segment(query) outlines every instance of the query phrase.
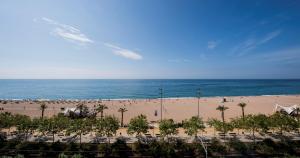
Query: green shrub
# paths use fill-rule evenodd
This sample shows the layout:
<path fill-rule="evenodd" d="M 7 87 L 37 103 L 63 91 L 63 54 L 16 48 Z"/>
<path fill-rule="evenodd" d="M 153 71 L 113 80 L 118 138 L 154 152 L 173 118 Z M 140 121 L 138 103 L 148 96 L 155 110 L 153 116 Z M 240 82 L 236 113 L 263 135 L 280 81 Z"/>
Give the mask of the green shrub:
<path fill-rule="evenodd" d="M 151 143 L 150 141 L 148 152 L 149 152 L 149 156 L 158 157 L 178 157 L 178 155 L 176 155 L 175 148 L 174 144 L 173 143 L 163 142 L 152 141 Z"/>
<path fill-rule="evenodd" d="M 106 143 L 107 144 L 100 144 L 98 147 L 98 152 L 102 153 L 101 156 L 104 157 L 109 157 L 109 156 L 111 153 L 111 145 Z"/>
<path fill-rule="evenodd" d="M 200 142 L 195 142 L 192 144 L 193 148 L 191 150 L 194 154 L 195 157 L 204 157 L 205 155 L 205 149 L 204 151 L 203 147 Z"/>
<path fill-rule="evenodd" d="M 82 155 L 78 154 L 74 154 L 71 158 L 82 158 Z"/>
<path fill-rule="evenodd" d="M 51 143 L 50 146 L 51 150 L 56 151 L 64 151 L 67 145 L 58 141 L 57 142 Z"/>
<path fill-rule="evenodd" d="M 86 152 L 85 152 L 81 155 L 84 157 L 96 157 L 96 153 L 98 152 L 98 146 L 95 144 L 91 144 L 85 143 L 81 145 L 81 150 L 83 151 L 88 151 Z"/>
<path fill-rule="evenodd" d="M 242 142 L 238 139 L 230 139 L 228 143 L 227 144 L 229 148 L 233 149 L 238 152 L 242 154 L 246 154 L 248 150 L 248 148 L 246 144 Z"/>
<path fill-rule="evenodd" d="M 68 156 L 63 153 L 59 154 L 58 158 L 68 158 Z"/>
<path fill-rule="evenodd" d="M 0 158 L 12 158 L 14 157 L 8 156 L 1 156 Z"/>
<path fill-rule="evenodd" d="M 19 154 L 18 154 L 13 158 L 24 158 L 24 156 Z"/>
<path fill-rule="evenodd" d="M 118 140 L 111 145 L 112 152 L 112 156 L 115 157 L 130 157 L 128 156 L 132 155 L 131 150 L 131 148 L 129 148 L 124 140 L 118 139 L 116 139 Z"/>
<path fill-rule="evenodd" d="M 226 146 L 221 143 L 218 139 L 214 138 L 211 140 L 211 144 L 209 148 L 208 147 L 208 152 L 211 153 L 225 154 L 227 152 L 226 147 Z"/>
<path fill-rule="evenodd" d="M 148 152 L 150 142 L 149 144 L 147 144 L 143 143 L 139 141 L 136 142 L 134 142 L 132 146 L 132 150 L 135 154 L 136 155 L 149 155 L 149 150 Z"/>
<path fill-rule="evenodd" d="M 73 143 L 68 144 L 67 148 L 64 150 L 69 151 L 79 151 L 80 149 L 80 145 L 76 143 L 75 143 L 71 142 Z"/>

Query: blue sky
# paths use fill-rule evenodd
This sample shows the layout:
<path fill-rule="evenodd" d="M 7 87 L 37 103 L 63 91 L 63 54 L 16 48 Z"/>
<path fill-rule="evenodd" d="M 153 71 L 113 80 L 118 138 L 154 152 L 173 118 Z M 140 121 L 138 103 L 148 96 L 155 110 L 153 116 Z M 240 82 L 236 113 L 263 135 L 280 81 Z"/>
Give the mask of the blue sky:
<path fill-rule="evenodd" d="M 267 1 L 261 0 L 255 1 L 225 0 L 221 1 L 209 0 L 189 0 L 185 1 L 179 0 L 142 0 L 102 0 L 87 1 L 79 0 L 28 0 L 24 1 L 2 0 L 0 7 L 0 78 L 113 78 L 194 78 L 206 79 L 213 78 L 219 79 L 242 78 L 300 78 L 300 1 L 296 0 Z"/>

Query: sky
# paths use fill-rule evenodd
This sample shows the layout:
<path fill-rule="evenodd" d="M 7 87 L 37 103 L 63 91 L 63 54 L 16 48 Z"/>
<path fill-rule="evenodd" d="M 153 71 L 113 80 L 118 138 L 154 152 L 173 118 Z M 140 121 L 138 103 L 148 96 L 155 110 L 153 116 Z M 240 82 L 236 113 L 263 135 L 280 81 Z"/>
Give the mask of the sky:
<path fill-rule="evenodd" d="M 28 0 L 24 1 L 14 0 L 1 0 L 0 5 L 0 79 L 267 79 L 300 78 L 300 0 L 257 0 L 183 0 L 61 0 Z"/>

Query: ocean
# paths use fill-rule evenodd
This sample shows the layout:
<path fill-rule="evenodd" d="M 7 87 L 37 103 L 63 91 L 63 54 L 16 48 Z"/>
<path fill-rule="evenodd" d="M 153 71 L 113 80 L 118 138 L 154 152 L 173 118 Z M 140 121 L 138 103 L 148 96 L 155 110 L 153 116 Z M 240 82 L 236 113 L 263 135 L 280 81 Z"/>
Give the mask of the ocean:
<path fill-rule="evenodd" d="M 18 80 L 2 79 L 0 82 L 0 99 L 127 99 L 160 98 L 160 92 L 159 88 L 163 89 L 163 98 L 194 97 L 197 95 L 197 89 L 200 88 L 202 97 L 229 96 L 245 96 L 268 95 L 285 95 L 300 94 L 300 79 L 282 80 L 250 80 L 230 79 L 226 80 L 212 79 L 144 79 L 129 80 L 125 79 L 124 80 L 106 79 L 95 80 L 85 79 L 80 80 L 76 79 L 48 80 Z"/>

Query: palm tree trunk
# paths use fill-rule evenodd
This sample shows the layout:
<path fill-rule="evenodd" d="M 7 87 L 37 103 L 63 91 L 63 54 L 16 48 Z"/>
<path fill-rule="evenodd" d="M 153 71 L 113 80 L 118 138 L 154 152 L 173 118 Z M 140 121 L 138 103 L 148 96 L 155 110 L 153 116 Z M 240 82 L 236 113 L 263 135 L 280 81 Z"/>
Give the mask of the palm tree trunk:
<path fill-rule="evenodd" d="M 123 112 L 121 112 L 121 127 L 123 127 Z"/>
<path fill-rule="evenodd" d="M 44 109 L 42 109 L 42 120 L 44 116 Z"/>
<path fill-rule="evenodd" d="M 225 139 L 225 132 L 226 134 L 225 129 L 225 121 L 224 112 L 223 110 L 221 114 L 222 114 L 223 130 L 224 136 L 224 141 Z"/>
<path fill-rule="evenodd" d="M 223 126 L 223 131 L 225 134 L 225 124 L 224 111 L 222 111 L 221 114 Z"/>
<path fill-rule="evenodd" d="M 225 123 L 224 111 L 222 111 L 221 114 L 223 123 Z"/>
<path fill-rule="evenodd" d="M 103 111 L 101 111 L 101 120 L 103 117 Z"/>
<path fill-rule="evenodd" d="M 242 117 L 244 122 L 244 115 L 245 117 L 244 112 L 244 108 L 242 108 Z"/>

